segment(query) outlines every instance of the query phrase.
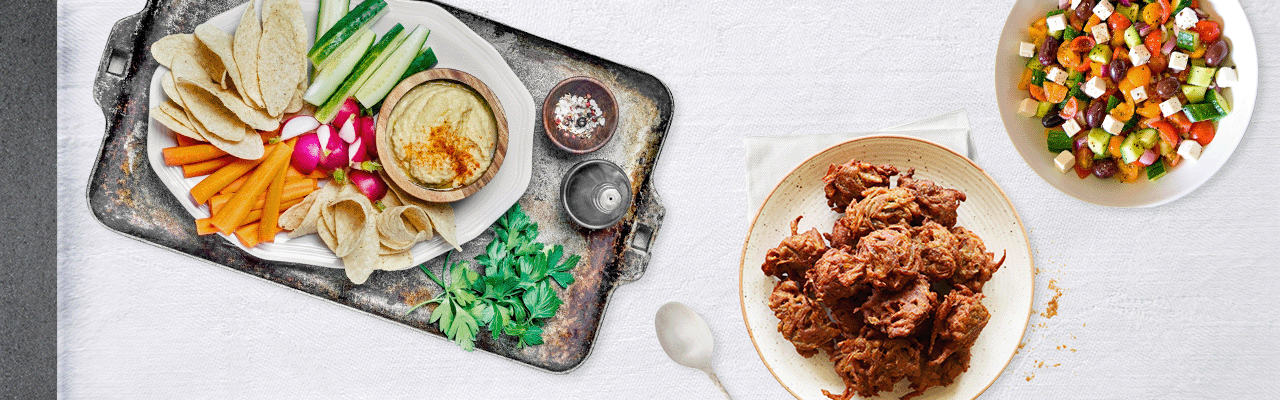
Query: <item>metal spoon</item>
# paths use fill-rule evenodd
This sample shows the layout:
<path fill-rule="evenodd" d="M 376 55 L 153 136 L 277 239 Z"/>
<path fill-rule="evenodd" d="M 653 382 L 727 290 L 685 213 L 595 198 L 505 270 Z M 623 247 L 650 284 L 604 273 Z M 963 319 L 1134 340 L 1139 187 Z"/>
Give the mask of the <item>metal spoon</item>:
<path fill-rule="evenodd" d="M 727 398 L 733 399 L 720 382 L 713 370 L 712 359 L 714 348 L 714 339 L 711 331 L 701 316 L 689 307 L 679 302 L 669 302 L 659 309 L 655 317 L 655 328 L 660 344 L 668 356 L 680 365 L 701 370 L 706 373 Z"/>

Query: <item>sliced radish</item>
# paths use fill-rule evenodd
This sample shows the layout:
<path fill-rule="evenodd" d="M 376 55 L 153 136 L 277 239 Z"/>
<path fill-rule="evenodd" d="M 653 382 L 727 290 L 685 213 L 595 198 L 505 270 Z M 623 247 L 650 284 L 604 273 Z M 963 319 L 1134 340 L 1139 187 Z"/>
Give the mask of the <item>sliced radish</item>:
<path fill-rule="evenodd" d="M 334 115 L 334 119 L 331 123 L 335 126 L 340 126 L 344 125 L 346 121 L 359 115 L 360 113 L 359 103 L 352 98 L 347 98 L 338 109 Z"/>
<path fill-rule="evenodd" d="M 287 120 L 282 126 L 281 131 L 280 140 L 287 140 L 305 133 L 310 132 L 318 128 L 321 124 L 313 116 L 305 115 L 297 115 Z"/>
<path fill-rule="evenodd" d="M 364 140 L 367 148 L 367 152 L 371 158 L 378 158 L 375 124 L 374 116 L 360 116 L 358 122 L 357 131 Z"/>
<path fill-rule="evenodd" d="M 323 157 L 323 150 L 320 145 L 320 141 L 315 133 L 309 133 L 299 137 L 295 145 L 292 155 L 291 164 L 300 172 L 304 174 L 310 174 L 315 170 Z"/>
<path fill-rule="evenodd" d="M 330 172 L 341 168 L 349 164 L 349 160 L 347 147 L 341 145 L 335 148 L 327 150 L 325 155 L 319 165 L 320 169 Z"/>
<path fill-rule="evenodd" d="M 326 124 L 323 124 L 316 129 L 316 133 L 318 137 L 319 143 L 323 146 L 325 150 L 330 151 L 337 147 L 341 147 L 341 141 L 334 132 L 331 126 Z"/>
<path fill-rule="evenodd" d="M 339 131 L 338 136 L 346 143 L 351 143 L 355 140 L 357 136 L 355 127 L 356 123 L 354 119 L 348 119 L 341 127 Z"/>
<path fill-rule="evenodd" d="M 358 190 L 372 201 L 376 201 L 381 199 L 386 195 L 387 187 L 380 177 L 376 174 L 356 169 L 347 173 L 347 178 Z"/>
<path fill-rule="evenodd" d="M 368 160 L 367 152 L 364 143 L 363 138 L 358 137 L 351 144 L 348 152 L 350 165 L 354 166 L 359 163 Z"/>

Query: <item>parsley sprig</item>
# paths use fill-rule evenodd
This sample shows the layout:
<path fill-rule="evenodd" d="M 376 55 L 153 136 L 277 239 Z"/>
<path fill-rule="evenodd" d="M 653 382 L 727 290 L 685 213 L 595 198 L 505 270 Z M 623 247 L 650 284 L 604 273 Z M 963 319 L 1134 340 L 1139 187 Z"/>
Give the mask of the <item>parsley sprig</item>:
<path fill-rule="evenodd" d="M 449 278 L 448 282 L 443 281 L 422 264 L 418 268 L 444 290 L 434 298 L 416 305 L 405 314 L 410 313 L 427 304 L 437 304 L 429 319 L 451 340 L 456 341 L 464 350 L 471 351 L 480 327 L 487 329 L 495 340 L 504 335 L 516 337 L 518 348 L 542 344 L 542 324 L 556 314 L 562 302 L 551 285 L 553 281 L 563 289 L 575 282 L 571 271 L 581 259 L 577 254 L 564 257 L 563 247 L 557 244 L 549 249 L 537 240 L 538 226 L 516 204 L 495 223 L 495 239 L 474 260 L 483 270 L 483 275 L 474 271 L 466 260 L 449 264 L 450 255 L 446 256 L 444 271 Z"/>

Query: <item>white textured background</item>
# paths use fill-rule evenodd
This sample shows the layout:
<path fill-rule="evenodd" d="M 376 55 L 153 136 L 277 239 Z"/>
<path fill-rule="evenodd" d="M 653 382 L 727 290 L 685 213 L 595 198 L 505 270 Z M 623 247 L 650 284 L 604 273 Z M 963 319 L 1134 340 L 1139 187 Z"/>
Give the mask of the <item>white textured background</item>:
<path fill-rule="evenodd" d="M 1230 162 L 1207 184 L 1181 200 L 1154 209 L 1108 209 L 1062 195 L 1035 175 L 1009 145 L 995 108 L 991 64 L 1009 1 L 943 2 L 741 1 L 684 2 L 455 0 L 453 4 L 529 32 L 654 74 L 672 89 L 677 111 L 654 180 L 668 210 L 647 275 L 615 291 L 590 358 L 569 375 L 551 375 L 481 352 L 465 353 L 452 343 L 231 271 L 147 245 L 106 230 L 90 216 L 84 194 L 105 126 L 90 86 L 111 24 L 143 8 L 141 0 L 60 1 L 58 26 L 59 206 L 59 390 L 65 397 L 482 398 L 717 398 L 717 391 L 701 372 L 676 365 L 665 357 L 652 331 L 653 314 L 665 301 L 682 301 L 702 313 L 717 336 L 716 369 L 736 398 L 788 398 L 760 361 L 745 333 L 737 298 L 737 269 L 746 222 L 744 136 L 868 131 L 960 108 L 969 110 L 976 159 L 1009 194 L 1027 226 L 1037 266 L 1035 310 L 1021 350 L 984 398 L 1273 398 L 1280 395 L 1280 294 L 1280 221 L 1277 126 L 1280 122 L 1280 2 L 1246 0 L 1244 6 L 1257 37 L 1262 83 L 1250 128 Z M 1053 298 L 1059 303 L 1057 317 L 1040 316 Z"/>

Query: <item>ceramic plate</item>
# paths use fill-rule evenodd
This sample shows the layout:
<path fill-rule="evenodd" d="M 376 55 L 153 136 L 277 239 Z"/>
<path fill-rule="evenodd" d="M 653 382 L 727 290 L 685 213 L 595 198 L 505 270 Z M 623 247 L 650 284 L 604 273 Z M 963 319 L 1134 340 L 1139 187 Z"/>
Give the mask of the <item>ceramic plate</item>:
<path fill-rule="evenodd" d="M 1185 161 L 1170 170 L 1167 175 L 1154 182 L 1142 179 L 1134 183 L 1122 183 L 1113 179 L 1079 178 L 1073 172 L 1059 173 L 1054 165 L 1054 154 L 1047 151 L 1043 135 L 1044 129 L 1038 118 L 1022 117 L 1016 113 L 1018 105 L 1029 94 L 1016 88 L 1027 59 L 1017 55 L 1019 43 L 1028 39 L 1027 28 L 1036 20 L 1055 7 L 1057 2 L 1042 0 L 1018 0 L 1013 5 L 998 43 L 995 62 L 995 89 L 998 105 L 1007 134 L 1025 162 L 1044 180 L 1064 193 L 1091 203 L 1115 207 L 1143 207 L 1160 205 L 1177 199 L 1193 191 L 1211 178 L 1227 161 L 1244 135 L 1253 111 L 1258 87 L 1258 61 L 1254 36 L 1240 4 L 1235 0 L 1211 0 L 1203 7 L 1223 28 L 1223 37 L 1228 41 L 1231 51 L 1227 64 L 1234 64 L 1238 71 L 1240 84 L 1223 92 L 1233 106 L 1233 112 L 1220 120 L 1214 141 L 1206 146 L 1200 159 L 1196 161 Z"/>
<path fill-rule="evenodd" d="M 775 247 L 790 234 L 789 224 L 799 215 L 805 216 L 799 225 L 802 232 L 814 227 L 828 233 L 839 216 L 827 206 L 821 179 L 830 164 L 840 164 L 857 159 L 875 164 L 890 163 L 900 169 L 916 168 L 916 177 L 932 180 L 944 187 L 962 190 L 968 198 L 958 210 L 958 225 L 968 228 L 984 239 L 987 249 L 999 256 L 1007 250 L 1007 260 L 984 287 L 984 303 L 992 317 L 973 347 L 971 367 L 949 386 L 931 388 L 920 399 L 976 398 L 995 380 L 1011 359 L 1028 323 L 1034 286 L 1032 258 L 1025 230 L 1010 201 L 990 176 L 968 159 L 932 142 L 901 136 L 871 136 L 856 139 L 831 147 L 811 157 L 782 179 L 761 207 L 748 232 L 743 250 L 740 274 L 740 293 L 743 316 L 750 336 L 762 360 L 782 385 L 799 399 L 825 399 L 822 389 L 840 394 L 845 387 L 825 352 L 806 359 L 777 330 L 778 320 L 767 306 L 767 300 L 776 282 L 774 278 L 764 275 L 760 268 L 769 249 Z M 885 398 L 897 398 L 907 393 L 907 381 L 903 380 L 892 393 L 883 393 Z"/>
<path fill-rule="evenodd" d="M 451 14 L 434 4 L 394 0 L 388 0 L 388 12 L 372 26 L 371 31 L 382 34 L 399 22 L 410 30 L 420 24 L 432 30 L 425 44 L 433 48 L 440 61 L 437 67 L 456 69 L 470 73 L 487 84 L 503 104 L 509 121 L 509 139 L 507 157 L 501 169 L 483 190 L 463 200 L 453 203 L 459 241 L 467 242 L 480 235 L 524 194 L 530 181 L 532 170 L 532 146 L 534 127 L 537 117 L 531 94 L 493 47 Z M 342 262 L 313 234 L 289 240 L 282 231 L 273 243 L 265 243 L 253 248 L 245 248 L 237 239 L 227 236 L 223 237 L 248 253 L 258 258 L 342 269 Z M 170 189 L 195 219 L 209 217 L 208 207 L 196 204 L 189 191 L 202 177 L 184 179 L 181 168 L 164 165 L 161 149 L 176 145 L 171 132 L 151 119 L 148 126 L 147 147 L 149 162 L 165 186 Z M 438 237 L 418 244 L 411 251 L 415 264 L 424 262 L 453 248 Z M 212 23 L 232 33 L 248 3 L 231 9 L 210 19 Z M 167 98 L 160 89 L 159 80 L 168 69 L 161 66 L 152 78 L 149 109 L 158 105 Z M 316 0 L 299 0 L 306 21 L 315 21 L 317 6 Z"/>

